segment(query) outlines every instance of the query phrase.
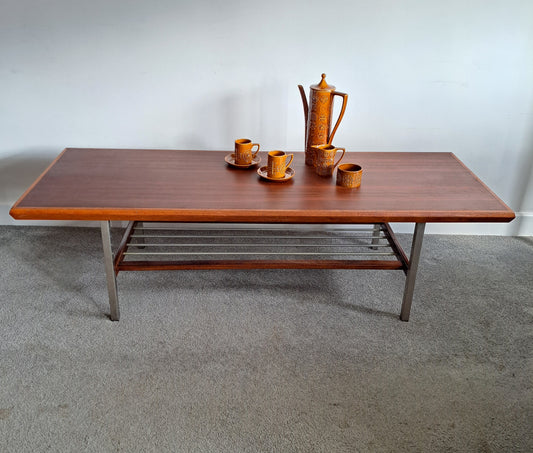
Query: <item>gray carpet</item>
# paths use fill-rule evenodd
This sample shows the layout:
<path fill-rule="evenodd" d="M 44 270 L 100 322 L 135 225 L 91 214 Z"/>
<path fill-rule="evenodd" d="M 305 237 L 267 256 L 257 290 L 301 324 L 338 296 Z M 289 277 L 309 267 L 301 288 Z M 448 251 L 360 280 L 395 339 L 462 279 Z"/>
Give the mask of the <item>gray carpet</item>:
<path fill-rule="evenodd" d="M 148 452 L 533 452 L 532 347 L 533 339 L 533 238 L 426 235 L 409 324 L 398 321 L 404 277 L 399 271 L 357 271 L 323 270 L 200 271 L 120 273 L 118 282 L 122 319 L 117 324 L 109 320 L 99 229 L 84 228 L 0 227 L 1 276 L 0 285 L 0 452 Z M 399 239 L 408 249 L 410 236 L 400 235 Z"/>

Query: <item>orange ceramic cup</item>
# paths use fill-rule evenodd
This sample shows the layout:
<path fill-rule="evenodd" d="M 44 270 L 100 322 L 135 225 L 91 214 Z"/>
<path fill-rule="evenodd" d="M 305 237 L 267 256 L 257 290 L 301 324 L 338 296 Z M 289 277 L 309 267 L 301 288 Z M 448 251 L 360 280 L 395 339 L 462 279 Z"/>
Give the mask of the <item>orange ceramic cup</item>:
<path fill-rule="evenodd" d="M 275 150 L 268 153 L 267 172 L 268 177 L 279 179 L 284 178 L 286 170 L 292 162 L 293 158 L 293 154 L 286 154 L 284 151 Z M 287 164 L 287 158 L 290 157 L 290 159 Z"/>
<path fill-rule="evenodd" d="M 360 187 L 361 183 L 362 173 L 362 167 L 356 164 L 346 163 L 338 166 L 337 172 L 337 176 L 336 181 L 337 185 L 348 188 L 356 188 Z"/>
<path fill-rule="evenodd" d="M 252 141 L 244 138 L 235 140 L 235 163 L 238 165 L 248 165 L 252 164 L 253 158 L 255 158 L 259 150 L 260 146 L 258 143 L 252 143 Z M 257 145 L 257 149 L 253 153 L 252 148 Z"/>
<path fill-rule="evenodd" d="M 338 148 L 330 144 L 325 144 L 323 145 L 317 145 L 313 147 L 315 151 L 315 171 L 317 175 L 331 177 L 335 168 L 340 162 L 343 158 L 345 154 L 345 148 Z M 342 150 L 342 154 L 335 164 L 334 162 L 335 156 L 338 150 Z"/>

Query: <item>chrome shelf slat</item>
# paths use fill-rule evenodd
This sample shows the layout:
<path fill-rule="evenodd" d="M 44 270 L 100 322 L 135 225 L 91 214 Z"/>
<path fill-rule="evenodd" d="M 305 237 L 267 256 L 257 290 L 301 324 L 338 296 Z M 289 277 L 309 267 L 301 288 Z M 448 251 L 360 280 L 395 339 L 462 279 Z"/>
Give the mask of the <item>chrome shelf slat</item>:
<path fill-rule="evenodd" d="M 133 234 L 132 233 L 131 238 L 218 238 L 222 238 L 257 239 L 261 238 L 278 239 L 350 239 L 354 238 L 373 239 L 386 239 L 386 236 L 382 235 L 378 236 L 359 235 L 343 236 L 326 235 L 318 236 L 298 236 L 286 235 L 280 236 L 258 235 L 210 235 L 198 235 L 194 234 L 186 235 L 155 235 Z"/>
<path fill-rule="evenodd" d="M 257 232 L 258 230 L 263 231 L 294 231 L 302 233 L 301 224 L 299 229 L 292 226 L 272 228 L 274 227 L 263 227 L 263 224 L 261 228 L 253 227 L 243 227 L 239 226 L 228 228 L 229 227 L 221 228 L 204 228 L 196 231 L 218 231 L 216 232 L 225 231 L 253 231 Z M 145 230 L 174 231 L 191 231 L 190 227 L 178 227 L 172 228 L 166 227 L 144 226 L 136 226 L 136 229 Z M 366 232 L 372 233 L 374 228 L 363 228 L 337 229 L 332 227 L 322 231 L 331 233 L 335 232 L 339 233 Z M 318 231 L 316 228 L 311 228 L 307 231 L 313 232 Z"/>

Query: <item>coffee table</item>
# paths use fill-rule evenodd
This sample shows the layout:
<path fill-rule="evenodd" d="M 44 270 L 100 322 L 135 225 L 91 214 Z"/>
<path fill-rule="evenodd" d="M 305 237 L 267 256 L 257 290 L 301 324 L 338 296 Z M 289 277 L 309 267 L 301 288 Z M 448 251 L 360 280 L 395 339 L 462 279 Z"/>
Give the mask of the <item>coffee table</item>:
<path fill-rule="evenodd" d="M 225 163 L 226 151 L 161 150 L 151 149 L 92 149 L 66 148 L 13 206 L 10 213 L 15 219 L 100 221 L 110 307 L 110 319 L 120 320 L 116 277 L 120 271 L 197 269 L 270 269 L 275 268 L 314 269 L 318 268 L 402 270 L 407 275 L 399 319 L 408 322 L 425 226 L 429 222 L 510 222 L 515 214 L 461 162 L 451 153 L 358 152 L 346 154 L 344 161 L 360 164 L 363 168 L 363 180 L 360 189 L 348 189 L 336 186 L 334 178 L 317 177 L 312 168 L 305 166 L 303 153 L 296 153 L 292 166 L 296 176 L 282 183 L 263 180 L 255 169 L 234 168 Z M 390 226 L 391 221 L 415 223 L 410 256 L 403 251 Z M 110 221 L 129 221 L 115 254 L 111 242 Z M 266 165 L 266 153 L 259 153 L 263 160 L 259 165 Z"/>

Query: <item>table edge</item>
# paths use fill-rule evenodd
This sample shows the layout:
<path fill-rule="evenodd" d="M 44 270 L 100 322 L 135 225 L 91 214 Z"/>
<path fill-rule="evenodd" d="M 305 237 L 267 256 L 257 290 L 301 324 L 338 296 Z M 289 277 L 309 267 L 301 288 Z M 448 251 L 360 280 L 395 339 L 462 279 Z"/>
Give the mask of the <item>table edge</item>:
<path fill-rule="evenodd" d="M 455 222 L 510 222 L 516 217 L 513 211 L 479 211 L 475 213 L 468 211 L 437 211 L 429 215 L 415 214 L 409 211 L 394 211 L 386 213 L 375 211 L 358 212 L 334 211 L 308 211 L 304 212 L 289 210 L 223 210 L 209 211 L 200 209 L 194 210 L 132 209 L 72 208 L 33 208 L 29 207 L 23 208 L 13 207 L 10 212 L 11 216 L 18 220 L 69 220 L 92 221 L 119 220 L 192 222 L 267 223 L 375 223 L 402 222 L 446 223 Z"/>

